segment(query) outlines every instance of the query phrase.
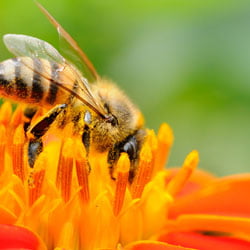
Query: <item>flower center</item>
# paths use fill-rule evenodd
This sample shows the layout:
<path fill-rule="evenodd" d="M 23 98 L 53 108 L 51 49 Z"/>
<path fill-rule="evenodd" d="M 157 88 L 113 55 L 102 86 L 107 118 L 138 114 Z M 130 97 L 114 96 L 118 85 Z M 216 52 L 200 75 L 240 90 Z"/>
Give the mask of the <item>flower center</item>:
<path fill-rule="evenodd" d="M 57 247 L 76 249 L 85 249 L 106 248 L 115 249 L 118 243 L 125 245 L 133 241 L 149 238 L 166 225 L 168 208 L 175 196 L 181 189 L 198 163 L 198 155 L 195 150 L 187 157 L 180 171 L 167 183 L 169 172 L 164 170 L 164 165 L 167 160 L 173 140 L 172 130 L 165 123 L 161 126 L 157 135 L 151 130 L 147 130 L 147 136 L 139 154 L 138 162 L 133 180 L 129 182 L 130 161 L 126 152 L 121 154 L 115 166 L 116 180 L 111 179 L 107 158 L 107 153 L 96 152 L 92 149 L 87 153 L 80 139 L 72 136 L 70 124 L 64 129 L 62 138 L 52 131 L 43 138 L 44 149 L 37 158 L 33 169 L 29 169 L 27 158 L 27 141 L 23 127 L 25 121 L 22 108 L 18 107 L 13 115 L 8 114 L 10 106 L 6 103 L 0 110 L 0 157 L 5 160 L 0 166 L 1 182 L 11 183 L 14 191 L 10 192 L 14 204 L 7 206 L 14 209 L 10 212 L 16 217 L 19 225 L 31 228 L 41 236 L 50 249 Z M 3 119 L 4 115 L 8 122 Z"/>

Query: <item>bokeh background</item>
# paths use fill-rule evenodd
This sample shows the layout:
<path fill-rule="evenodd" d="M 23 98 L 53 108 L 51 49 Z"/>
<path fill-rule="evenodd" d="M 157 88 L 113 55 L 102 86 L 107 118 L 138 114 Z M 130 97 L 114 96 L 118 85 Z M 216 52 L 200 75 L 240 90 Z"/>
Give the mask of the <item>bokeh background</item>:
<path fill-rule="evenodd" d="M 196 0 L 169 0 L 128 0 L 124 1 L 110 0 L 41 0 L 40 2 L 48 9 L 78 42 L 93 62 L 100 74 L 114 80 L 131 98 L 141 109 L 145 115 L 147 127 L 157 129 L 162 122 L 168 122 L 173 128 L 175 135 L 175 141 L 169 165 L 180 165 L 187 153 L 194 149 L 198 149 L 200 153 L 200 166 L 219 175 L 225 175 L 233 173 L 245 172 L 250 170 L 250 15 L 250 0 Z M 7 33 L 17 33 L 31 35 L 50 42 L 57 47 L 58 39 L 56 32 L 31 0 L 0 0 L 0 36 Z M 0 41 L 0 60 L 11 57 Z"/>

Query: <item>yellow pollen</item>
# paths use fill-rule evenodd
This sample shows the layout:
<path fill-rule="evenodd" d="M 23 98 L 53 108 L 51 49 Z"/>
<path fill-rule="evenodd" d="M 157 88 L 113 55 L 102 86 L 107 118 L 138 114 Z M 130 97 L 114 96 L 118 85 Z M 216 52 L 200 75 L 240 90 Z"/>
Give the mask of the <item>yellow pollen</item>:
<path fill-rule="evenodd" d="M 29 185 L 29 204 L 31 205 L 40 197 L 42 193 L 42 189 L 44 181 L 45 173 L 45 168 L 47 165 L 47 154 L 44 152 L 42 152 L 39 156 L 35 163 L 34 167 L 34 171 L 36 172 L 32 172 L 32 185 L 33 186 Z"/>
<path fill-rule="evenodd" d="M 12 147 L 11 150 L 12 157 L 13 171 L 15 175 L 17 175 L 23 182 L 25 179 L 25 177 L 26 173 L 25 173 L 23 153 L 24 149 L 25 137 L 23 127 L 23 125 L 19 125 L 16 129 L 14 134 Z"/>
<path fill-rule="evenodd" d="M 188 154 L 183 164 L 181 169 L 178 172 L 175 177 L 171 180 L 167 186 L 167 191 L 173 196 L 175 196 L 183 187 L 186 182 L 197 166 L 199 161 L 199 158 L 198 151 L 194 150 L 192 152 Z"/>
<path fill-rule="evenodd" d="M 76 163 L 76 170 L 78 182 L 80 187 L 81 187 L 80 194 L 81 199 L 84 203 L 88 203 L 90 199 L 89 182 L 88 178 L 89 172 L 89 164 L 87 159 L 85 147 L 84 147 L 82 142 L 78 140 L 76 142 L 76 151 L 75 155 Z"/>
<path fill-rule="evenodd" d="M 5 154 L 6 138 L 6 130 L 4 126 L 5 125 L 0 124 L 0 158 L 3 162 L 3 164 L 0 164 L 0 176 L 3 173 L 4 169 Z"/>
<path fill-rule="evenodd" d="M 173 131 L 172 130 L 168 124 L 164 123 L 160 126 L 157 137 L 158 139 L 158 148 L 155 163 L 157 170 L 158 171 L 162 170 L 167 162 L 169 156 L 170 150 L 172 146 L 174 139 Z"/>
<path fill-rule="evenodd" d="M 61 191 L 62 199 L 66 202 L 70 199 L 71 191 L 72 178 L 73 162 L 73 154 L 72 152 L 74 148 L 74 144 L 72 139 L 71 138 L 67 138 L 64 143 L 62 147 L 62 150 L 59 162 L 59 165 L 57 175 L 57 181 L 58 187 Z"/>
<path fill-rule="evenodd" d="M 117 174 L 116 185 L 114 201 L 113 210 L 115 216 L 117 216 L 121 210 L 123 205 L 126 189 L 128 182 L 129 173 L 130 165 L 130 161 L 128 156 L 126 153 L 122 153 L 119 158 L 117 164 Z"/>
<path fill-rule="evenodd" d="M 135 178 L 131 186 L 131 191 L 132 197 L 133 199 L 138 198 L 140 198 L 143 192 L 145 185 L 148 183 L 151 178 L 152 174 L 153 163 L 153 159 L 152 152 L 150 146 L 148 142 L 147 143 L 146 141 L 141 150 L 140 155 L 139 161 L 138 168 Z"/>
<path fill-rule="evenodd" d="M 0 124 L 5 124 L 3 125 L 8 126 L 12 115 L 12 107 L 10 103 L 11 102 L 5 102 L 1 105 L 0 116 Z"/>

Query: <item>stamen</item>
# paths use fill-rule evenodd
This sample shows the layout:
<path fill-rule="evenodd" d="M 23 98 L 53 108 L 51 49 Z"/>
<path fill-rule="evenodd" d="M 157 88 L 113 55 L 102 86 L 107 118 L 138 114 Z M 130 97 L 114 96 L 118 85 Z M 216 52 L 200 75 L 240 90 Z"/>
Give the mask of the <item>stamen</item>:
<path fill-rule="evenodd" d="M 151 178 L 153 163 L 152 152 L 148 142 L 147 143 L 146 141 L 141 150 L 137 173 L 133 182 L 132 181 L 131 190 L 131 194 L 133 199 L 138 198 L 140 198 L 143 192 L 145 185 L 148 183 Z"/>
<path fill-rule="evenodd" d="M 12 107 L 10 103 L 10 102 L 5 101 L 7 102 L 5 102 L 3 103 L 0 110 L 0 124 L 5 124 L 3 125 L 8 126 L 9 122 L 11 118 L 12 112 Z"/>
<path fill-rule="evenodd" d="M 13 170 L 14 174 L 16 175 L 23 181 L 25 180 L 26 172 L 25 174 L 24 159 L 24 155 L 23 153 L 24 149 L 25 137 L 22 124 L 21 126 L 20 124 L 16 129 L 14 134 L 12 148 L 11 152 L 12 156 L 12 160 Z"/>
<path fill-rule="evenodd" d="M 121 210 L 123 205 L 124 200 L 128 181 L 130 165 L 130 161 L 128 156 L 126 153 L 122 153 L 119 158 L 117 164 L 116 169 L 117 167 L 117 173 L 116 186 L 114 200 L 113 211 L 115 216 L 117 216 Z"/>
<path fill-rule="evenodd" d="M 165 123 L 163 123 L 160 127 L 157 137 L 158 139 L 158 148 L 155 163 L 157 170 L 158 171 L 162 170 L 167 162 L 170 151 L 171 148 L 174 140 L 174 137 L 173 132 L 169 125 Z"/>
<path fill-rule="evenodd" d="M 61 187 L 61 183 L 62 177 L 61 175 L 64 170 L 62 169 L 63 167 L 62 163 L 61 165 L 62 157 L 62 152 L 65 151 L 64 146 L 65 140 L 62 140 L 62 142 L 60 148 L 60 158 L 59 158 L 57 170 L 56 183 L 57 188 L 60 189 Z M 70 138 L 72 134 L 72 132 L 70 133 L 68 132 L 72 131 L 72 127 L 73 125 L 71 123 L 67 125 L 63 130 L 64 138 Z M 70 153 L 72 150 L 73 149 L 70 149 Z M 38 118 L 39 120 L 39 117 Z M 51 139 L 51 136 L 50 137 Z"/>
<path fill-rule="evenodd" d="M 151 148 L 152 156 L 152 171 L 151 176 L 154 176 L 155 174 L 158 170 L 155 163 L 156 158 L 158 151 L 158 141 L 156 136 L 154 130 L 148 130 L 147 133 L 147 137 L 146 139 L 149 144 L 150 148 Z"/>
<path fill-rule="evenodd" d="M 48 165 L 47 160 L 47 154 L 44 152 L 42 152 L 39 156 L 35 163 L 34 167 L 34 171 L 32 174 L 32 185 L 29 185 L 29 202 L 30 206 L 40 197 L 42 193 L 42 189 L 44 181 L 45 173 L 45 166 L 47 166 Z"/>
<path fill-rule="evenodd" d="M 0 124 L 0 158 L 2 162 L 0 164 L 0 176 L 3 173 L 5 165 L 5 153 L 6 137 L 6 130 L 4 125 L 2 124 Z"/>
<path fill-rule="evenodd" d="M 61 191 L 62 199 L 66 202 L 70 199 L 71 191 L 72 177 L 73 159 L 73 155 L 72 151 L 74 147 L 72 138 L 67 138 L 64 143 L 62 147 L 61 155 L 60 157 L 58 170 L 57 177 L 58 178 L 57 182 L 59 186 L 58 187 Z"/>
<path fill-rule="evenodd" d="M 167 192 L 173 196 L 174 196 L 182 189 L 186 182 L 197 166 L 199 161 L 199 156 L 198 151 L 194 150 L 192 152 L 188 154 L 182 166 L 182 167 L 169 183 L 168 182 L 167 188 Z"/>
<path fill-rule="evenodd" d="M 83 202 L 84 203 L 88 203 L 90 198 L 89 185 L 88 179 L 89 171 L 89 164 L 87 159 L 86 152 L 85 148 L 82 142 L 78 141 L 76 143 L 76 152 L 75 156 L 76 164 L 76 170 L 79 186 L 81 187 L 80 194 L 81 199 Z"/>
<path fill-rule="evenodd" d="M 60 150 L 58 163 L 57 167 L 56 178 L 56 186 L 59 190 L 60 189 L 61 183 L 62 165 L 61 166 L 62 157 L 62 153 L 63 145 L 64 141 L 63 140 L 60 146 Z"/>
<path fill-rule="evenodd" d="M 68 219 L 69 220 L 65 223 L 61 225 L 63 226 L 60 228 L 60 233 L 58 236 L 57 245 L 62 246 L 64 247 L 59 247 L 53 249 L 55 250 L 61 250 L 72 249 L 72 242 L 75 242 L 77 238 L 76 229 L 74 225 L 73 224 L 72 220 Z M 75 249 L 80 249 L 77 247 L 75 247 Z"/>

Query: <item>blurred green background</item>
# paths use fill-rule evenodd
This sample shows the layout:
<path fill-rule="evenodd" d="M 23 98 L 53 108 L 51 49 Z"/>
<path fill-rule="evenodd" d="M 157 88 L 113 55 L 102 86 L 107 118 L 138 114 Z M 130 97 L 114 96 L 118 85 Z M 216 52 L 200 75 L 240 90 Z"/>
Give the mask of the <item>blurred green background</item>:
<path fill-rule="evenodd" d="M 187 153 L 194 149 L 198 149 L 200 153 L 200 167 L 221 175 L 250 171 L 250 14 L 250 2 L 242 0 L 235 1 L 227 0 L 191 1 L 181 0 L 171 1 L 149 0 L 125 1 L 109 0 L 103 1 L 99 0 L 41 0 L 40 2 L 52 13 L 65 28 L 78 42 L 93 62 L 100 74 L 117 82 L 142 110 L 145 115 L 147 127 L 157 129 L 162 122 L 168 122 L 173 128 L 175 135 L 175 141 L 169 165 L 180 165 Z M 8 33 L 19 33 L 35 36 L 58 46 L 58 40 L 56 32 L 31 0 L 0 0 L 0 35 Z M 3 60 L 11 56 L 0 42 L 0 59 Z"/>

